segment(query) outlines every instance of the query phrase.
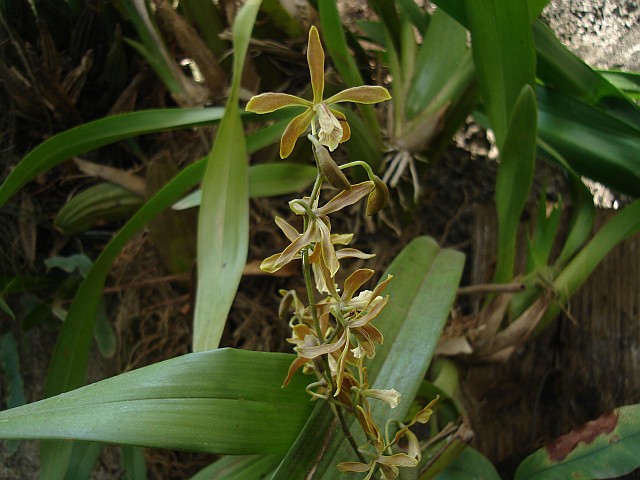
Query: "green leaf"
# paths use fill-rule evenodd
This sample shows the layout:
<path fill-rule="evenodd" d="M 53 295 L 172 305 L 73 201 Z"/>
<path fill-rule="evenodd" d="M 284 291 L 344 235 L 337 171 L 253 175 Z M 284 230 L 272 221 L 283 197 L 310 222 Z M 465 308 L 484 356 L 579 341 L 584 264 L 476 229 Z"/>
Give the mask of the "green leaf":
<path fill-rule="evenodd" d="M 372 405 L 373 416 L 383 426 L 388 418 L 402 419 L 406 414 L 425 374 L 453 301 L 462 270 L 464 256 L 458 252 L 439 248 L 433 238 L 419 237 L 411 242 L 396 258 L 383 276 L 393 274 L 394 278 L 385 291 L 390 297 L 388 305 L 374 324 L 384 333 L 385 343 L 377 348 L 376 357 L 368 364 L 369 378 L 374 388 L 395 388 L 403 395 L 399 406 L 392 410 L 381 402 Z M 338 462 L 353 459 L 353 452 L 341 433 L 328 406 L 322 403 L 317 406 L 294 445 L 278 468 L 271 480 L 304 478 L 310 470 L 315 472 L 314 478 L 342 478 L 335 467 Z M 356 427 L 353 431 L 354 435 L 362 434 Z"/>
<path fill-rule="evenodd" d="M 311 412 L 312 405 L 304 388 L 309 379 L 297 374 L 287 389 L 280 388 L 293 356 L 288 354 L 256 352 L 228 349 L 189 354 L 116 376 L 73 391 L 0 413 L 0 439 L 52 439 L 79 440 L 229 454 L 285 453 Z"/>
<path fill-rule="evenodd" d="M 428 24 L 428 17 L 426 13 L 422 11 L 420 7 L 412 0 L 398 0 L 398 5 L 402 11 L 406 14 L 408 18 L 415 27 L 423 34 L 427 28 Z"/>
<path fill-rule="evenodd" d="M 105 445 L 91 442 L 76 442 L 73 446 L 68 468 L 64 477 L 65 480 L 90 480 L 92 472 Z"/>
<path fill-rule="evenodd" d="M 26 403 L 22 378 L 19 366 L 19 356 L 17 347 L 17 343 L 13 334 L 9 332 L 3 335 L 0 339 L 0 364 L 6 384 L 7 397 L 6 398 L 6 404 L 8 408 L 16 407 Z M 7 448 L 8 455 L 13 455 L 17 450 L 20 443 L 13 441 L 8 443 Z"/>
<path fill-rule="evenodd" d="M 640 468 L 640 404 L 621 407 L 592 421 L 588 422 L 576 430 L 559 438 L 549 445 L 537 451 L 525 459 L 518 468 L 515 475 L 515 480 L 549 480 L 570 478 L 577 480 L 616 478 Z"/>
<path fill-rule="evenodd" d="M 640 196 L 640 129 L 633 126 L 605 112 L 583 102 L 546 88 L 538 87 L 536 92 L 539 103 L 539 134 L 542 140 L 551 146 L 570 166 L 575 172 L 604 184 L 611 188 L 633 196 Z"/>
<path fill-rule="evenodd" d="M 130 446 L 121 446 L 121 456 L 124 473 L 123 480 L 147 480 L 146 462 L 144 454 L 144 449 L 140 447 Z"/>
<path fill-rule="evenodd" d="M 268 478 L 268 474 L 274 470 L 274 469 L 282 459 L 282 455 L 264 455 L 260 456 L 226 456 L 201 470 L 189 480 L 256 480 Z"/>
<path fill-rule="evenodd" d="M 138 209 L 143 202 L 143 197 L 121 186 L 108 182 L 102 182 L 73 195 L 59 211 L 54 219 L 54 227 L 62 233 L 68 236 L 83 232 L 95 226 L 127 218 Z"/>
<path fill-rule="evenodd" d="M 465 0 L 468 25 L 472 38 L 472 48 L 476 72 L 484 105 L 497 141 L 499 148 L 503 146 L 515 104 L 524 86 L 535 84 L 535 53 L 530 26 L 529 15 L 526 2 L 515 2 L 511 0 Z"/>
<path fill-rule="evenodd" d="M 45 259 L 44 263 L 48 269 L 59 268 L 68 273 L 72 273 L 76 271 L 83 277 L 86 277 L 93 264 L 90 258 L 83 254 L 75 254 L 65 257 L 56 256 Z"/>
<path fill-rule="evenodd" d="M 117 338 L 113 327 L 110 322 L 104 298 L 103 297 L 99 303 L 96 315 L 96 322 L 94 330 L 94 336 L 98 349 L 103 357 L 107 358 L 111 358 L 115 355 L 117 348 Z"/>
<path fill-rule="evenodd" d="M 87 123 L 58 134 L 39 145 L 20 161 L 0 186 L 0 208 L 15 193 L 27 183 L 40 174 L 68 159 L 120 140 L 143 134 L 181 128 L 185 128 L 211 124 L 220 120 L 224 112 L 224 108 L 215 107 L 202 109 L 166 109 L 135 112 L 112 116 Z"/>
<path fill-rule="evenodd" d="M 533 23 L 533 33 L 536 41 L 538 63 L 537 74 L 545 85 L 558 90 L 568 95 L 574 96 L 591 105 L 606 109 L 609 114 L 628 124 L 637 128 L 640 123 L 640 109 L 619 90 L 604 77 L 593 70 L 579 58 L 562 45 L 551 29 L 539 20 Z"/>
<path fill-rule="evenodd" d="M 260 4 L 260 0 L 248 0 L 236 16 L 233 29 L 234 49 L 234 62 L 232 87 L 223 118 L 208 160 L 202 184 L 203 195 L 199 212 L 197 250 L 198 279 L 194 317 L 193 351 L 201 351 L 217 348 L 245 265 L 248 251 L 249 214 L 248 193 L 248 158 L 243 127 L 238 109 L 238 96 L 244 63 L 251 33 Z"/>
<path fill-rule="evenodd" d="M 468 50 L 466 40 L 466 30 L 442 10 L 438 9 L 431 18 L 430 23 L 417 57 L 415 72 L 407 95 L 406 106 L 407 119 L 412 119 L 422 110 L 428 106 L 444 88 L 457 71 L 465 66 L 463 61 Z M 449 99 L 443 99 L 438 103 L 443 104 Z M 442 48 L 443 43 L 447 45 L 446 49 Z"/>
<path fill-rule="evenodd" d="M 558 295 L 558 301 L 551 304 L 535 331 L 538 332 L 549 324 L 558 314 L 561 308 L 591 274 L 607 254 L 620 242 L 632 235 L 640 232 L 640 198 L 618 213 L 601 228 L 588 243 L 584 246 L 558 275 L 553 283 L 553 289 Z"/>
<path fill-rule="evenodd" d="M 631 72 L 608 70 L 602 70 L 597 72 L 618 89 L 631 98 L 635 100 L 640 99 L 640 73 L 636 72 Z"/>
<path fill-rule="evenodd" d="M 488 459 L 479 452 L 471 447 L 466 447 L 453 463 L 452 463 L 443 471 L 435 477 L 435 480 L 500 480 L 500 477 L 495 468 Z"/>
<path fill-rule="evenodd" d="M 315 179 L 317 172 L 315 167 L 308 165 L 303 165 L 286 162 L 255 165 L 250 166 L 248 171 L 249 189 L 249 197 L 254 198 L 274 196 L 297 192 L 310 185 Z M 172 208 L 176 210 L 182 210 L 199 206 L 201 202 L 202 190 L 198 189 L 176 203 Z"/>
<path fill-rule="evenodd" d="M 500 154 L 500 163 L 496 180 L 496 206 L 498 221 L 498 245 L 496 270 L 494 276 L 494 283 L 506 283 L 512 280 L 515 260 L 516 233 L 520 216 L 526 202 L 533 177 L 536 146 L 536 100 L 533 90 L 529 85 L 525 85 L 516 103 L 505 141 Z"/>

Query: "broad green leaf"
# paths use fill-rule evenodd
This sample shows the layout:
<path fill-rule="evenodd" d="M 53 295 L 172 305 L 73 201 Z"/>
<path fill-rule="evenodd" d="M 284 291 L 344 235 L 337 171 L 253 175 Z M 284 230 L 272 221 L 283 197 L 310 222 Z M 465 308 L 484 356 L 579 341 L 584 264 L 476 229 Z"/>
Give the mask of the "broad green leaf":
<path fill-rule="evenodd" d="M 45 259 L 44 263 L 48 269 L 59 268 L 67 273 L 72 273 L 76 271 L 85 278 L 94 263 L 84 254 L 74 254 L 66 257 L 57 256 Z"/>
<path fill-rule="evenodd" d="M 597 72 L 617 88 L 631 98 L 635 100 L 640 99 L 640 73 L 636 72 L 630 72 L 610 70 L 602 70 Z"/>
<path fill-rule="evenodd" d="M 500 477 L 495 468 L 488 459 L 479 452 L 471 447 L 466 447 L 453 463 L 449 465 L 446 469 L 436 476 L 434 480 L 500 480 Z"/>
<path fill-rule="evenodd" d="M 640 124 L 640 109 L 619 90 L 604 77 L 592 69 L 560 43 L 552 30 L 539 20 L 533 23 L 533 34 L 536 42 L 538 63 L 537 74 L 545 85 L 556 89 L 568 95 L 575 96 L 588 104 L 601 107 L 609 114 L 637 128 Z"/>
<path fill-rule="evenodd" d="M 514 107 L 525 84 L 533 87 L 535 80 L 535 53 L 530 26 L 529 15 L 526 2 L 514 2 L 510 0 L 465 0 L 468 27 L 472 37 L 472 48 L 476 72 L 484 105 L 499 147 L 503 147 Z"/>
<path fill-rule="evenodd" d="M 310 414 L 312 405 L 304 388 L 309 379 L 297 374 L 287 389 L 280 388 L 293 356 L 288 354 L 256 352 L 228 349 L 189 354 L 123 374 L 41 401 L 0 412 L 0 439 L 51 439 L 78 440 L 228 454 L 285 453 Z"/>
<path fill-rule="evenodd" d="M 559 438 L 552 443 L 530 455 L 520 465 L 515 474 L 515 480 L 558 480 L 571 478 L 577 480 L 616 478 L 631 472 L 640 467 L 640 403 L 621 407 L 592 421 L 586 423 L 576 430 Z"/>
<path fill-rule="evenodd" d="M 399 0 L 398 3 L 399 8 L 407 15 L 413 25 L 417 28 L 420 33 L 424 34 L 425 30 L 426 30 L 429 23 L 427 19 L 428 15 L 412 0 Z"/>
<path fill-rule="evenodd" d="M 430 23 L 417 57 L 415 71 L 407 96 L 406 105 L 406 112 L 408 120 L 414 118 L 418 113 L 429 105 L 447 84 L 459 69 L 464 68 L 462 61 L 465 57 L 468 50 L 466 40 L 466 30 L 442 10 L 438 9 L 431 18 Z M 439 102 L 443 104 L 449 99 L 443 99 Z M 442 48 L 443 44 L 447 44 L 447 48 Z"/>
<path fill-rule="evenodd" d="M 388 305 L 374 323 L 383 333 L 385 339 L 384 344 L 378 347 L 375 358 L 368 364 L 369 378 L 374 388 L 395 388 L 403 395 L 399 406 L 392 410 L 380 401 L 372 405 L 373 415 L 382 426 L 388 418 L 400 419 L 405 416 L 425 374 L 453 301 L 463 266 L 463 256 L 458 252 L 439 248 L 433 239 L 425 237 L 419 237 L 411 242 L 394 260 L 382 278 L 388 273 L 393 274 L 394 278 L 385 291 L 390 297 Z M 315 472 L 314 478 L 342 478 L 334 466 L 341 461 L 353 460 L 354 455 L 343 436 L 327 404 L 320 403 L 316 407 L 308 422 L 271 480 L 303 478 L 311 471 Z M 353 434 L 359 435 L 359 427 L 354 427 Z"/>
<path fill-rule="evenodd" d="M 604 184 L 613 189 L 634 196 L 640 196 L 640 129 L 633 126 L 594 107 L 550 89 L 539 87 L 536 91 L 539 108 L 539 137 L 561 155 L 575 172 Z"/>
<path fill-rule="evenodd" d="M 515 257 L 516 235 L 519 219 L 526 202 L 533 177 L 536 146 L 536 100 L 533 90 L 529 85 L 525 85 L 516 103 L 508 130 L 507 135 L 500 153 L 500 163 L 496 180 L 496 206 L 498 221 L 498 238 L 497 261 L 494 279 L 495 283 L 506 283 L 512 280 L 513 274 Z"/>
<path fill-rule="evenodd" d="M 274 469 L 282 459 L 282 455 L 272 454 L 274 455 L 250 456 L 226 456 L 209 465 L 193 476 L 190 480 L 256 480 L 268 478 L 267 474 L 273 471 Z"/>
<path fill-rule="evenodd" d="M 315 179 L 317 172 L 316 168 L 312 166 L 285 162 L 255 165 L 250 166 L 248 171 L 249 191 L 249 197 L 254 198 L 274 196 L 297 192 L 312 184 Z M 200 205 L 202 194 L 202 190 L 199 188 L 172 206 L 174 210 L 182 210 L 195 207 Z"/>
<path fill-rule="evenodd" d="M 58 134 L 39 145 L 20 161 L 0 186 L 0 208 L 15 193 L 27 183 L 40 174 L 68 159 L 117 141 L 143 134 L 181 128 L 185 128 L 211 124 L 220 120 L 224 112 L 224 108 L 215 107 L 202 109 L 166 109 L 135 112 L 112 116 L 87 123 Z"/>
<path fill-rule="evenodd" d="M 233 75 L 231 91 L 221 123 L 211 152 L 208 158 L 202 184 L 203 195 L 199 212 L 197 247 L 197 288 L 194 318 L 193 351 L 202 351 L 217 348 L 245 265 L 248 251 L 249 221 L 248 186 L 248 157 L 243 126 L 239 115 L 238 96 L 244 63 L 251 33 L 260 4 L 260 0 L 248 0 L 236 16 L 233 29 L 234 52 Z"/>

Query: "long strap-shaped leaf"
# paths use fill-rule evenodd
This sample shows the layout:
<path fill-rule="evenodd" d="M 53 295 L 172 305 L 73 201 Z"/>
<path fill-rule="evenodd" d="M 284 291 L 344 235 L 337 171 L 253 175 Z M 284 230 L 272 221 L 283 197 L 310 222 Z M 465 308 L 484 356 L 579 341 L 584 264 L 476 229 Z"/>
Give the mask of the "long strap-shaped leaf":
<path fill-rule="evenodd" d="M 84 124 L 61 133 L 42 143 L 25 156 L 0 186 L 0 208 L 14 194 L 28 182 L 40 174 L 70 158 L 124 139 L 153 132 L 211 124 L 220 120 L 224 112 L 224 108 L 215 107 L 203 109 L 169 109 L 141 111 L 108 117 Z"/>
<path fill-rule="evenodd" d="M 376 320 L 376 325 L 384 334 L 384 344 L 378 348 L 376 356 L 369 365 L 369 377 L 375 388 L 395 388 L 403 394 L 400 405 L 391 411 L 382 403 L 372 405 L 373 415 L 382 426 L 387 418 L 402 419 L 406 414 L 425 374 L 450 309 L 461 274 L 464 260 L 463 255 L 456 251 L 440 249 L 433 239 L 425 237 L 419 237 L 411 242 L 398 256 L 389 267 L 387 273 L 393 274 L 394 278 L 385 292 L 391 297 L 383 313 Z M 314 479 L 342 478 L 335 467 L 338 462 L 353 460 L 355 455 L 340 432 L 328 407 L 322 403 L 317 406 L 302 432 L 272 478 L 274 480 L 315 478 Z M 353 432 L 360 439 L 359 427 L 354 427 Z"/>
<path fill-rule="evenodd" d="M 280 387 L 293 356 L 286 354 L 256 352 L 228 349 L 190 354 L 136 370 L 31 404 L 0 412 L 0 439 L 45 439 L 84 440 L 185 450 L 235 454 L 282 453 L 288 449 L 306 420 L 312 407 L 304 388 L 308 379 L 298 374 L 286 390 Z"/>
<path fill-rule="evenodd" d="M 533 88 L 535 81 L 535 53 L 530 25 L 527 3 L 508 0 L 465 0 L 468 25 L 472 38 L 472 48 L 476 72 L 484 105 L 499 147 L 503 146 L 514 107 L 523 87 L 528 84 Z"/>
<path fill-rule="evenodd" d="M 194 319 L 193 351 L 200 351 L 217 348 L 245 265 L 248 251 L 249 218 L 248 189 L 248 158 L 243 128 L 239 113 L 238 96 L 244 63 L 251 33 L 260 4 L 260 0 L 248 0 L 236 16 L 233 29 L 234 49 L 233 78 L 230 95 L 220 127 L 207 163 L 202 185 L 203 192 L 199 214 L 197 263 L 198 279 Z"/>

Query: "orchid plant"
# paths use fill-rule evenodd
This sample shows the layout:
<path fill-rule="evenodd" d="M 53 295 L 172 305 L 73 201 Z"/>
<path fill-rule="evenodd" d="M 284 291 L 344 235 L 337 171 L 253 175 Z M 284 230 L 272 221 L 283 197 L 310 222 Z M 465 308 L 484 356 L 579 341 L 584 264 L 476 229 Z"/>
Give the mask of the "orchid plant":
<path fill-rule="evenodd" d="M 266 113 L 289 106 L 305 106 L 305 110 L 288 124 L 281 138 L 280 154 L 283 159 L 291 153 L 299 137 L 312 127 L 308 136 L 317 168 L 317 176 L 310 196 L 289 201 L 291 211 L 302 218 L 303 233 L 278 216 L 275 221 L 290 242 L 284 250 L 265 259 L 261 266 L 262 270 L 272 273 L 300 258 L 306 287 L 306 297 L 303 301 L 294 290 L 283 290 L 279 313 L 283 320 L 288 318 L 293 335 L 288 339 L 298 355 L 291 365 L 283 386 L 287 385 L 298 369 L 317 378 L 306 387 L 312 397 L 329 402 L 358 458 L 358 462 L 342 462 L 336 467 L 343 472 L 366 472 L 366 479 L 373 478 L 378 470 L 384 479 L 398 478 L 399 467 L 416 467 L 421 456 L 418 438 L 408 428 L 416 422 L 426 423 L 431 415 L 433 402 L 421 409 L 408 424 L 387 425 L 383 433 L 371 416 L 370 399 L 382 400 L 394 409 L 400 400 L 400 393 L 394 389 L 369 389 L 366 360 L 374 358 L 377 344 L 383 343 L 383 334 L 372 323 L 386 306 L 389 298 L 381 295 L 393 277 L 389 275 L 372 290 L 360 290 L 374 275 L 374 270 L 361 268 L 348 275 L 341 290 L 335 282 L 343 258 L 369 259 L 374 256 L 349 247 L 353 234 L 332 233 L 330 215 L 355 204 L 367 197 L 366 216 L 372 215 L 384 207 L 389 199 L 386 185 L 364 161 L 354 161 L 339 166 L 329 154 L 350 138 L 350 130 L 345 115 L 329 106 L 343 101 L 372 104 L 388 100 L 391 96 L 382 86 L 362 86 L 346 89 L 323 101 L 325 56 L 317 28 L 311 27 L 307 55 L 313 93 L 313 101 L 282 93 L 264 93 L 254 97 L 247 103 L 246 110 L 257 113 Z M 352 185 L 342 171 L 357 166 L 364 168 L 369 180 Z M 359 424 L 366 439 L 365 445 L 358 445 L 348 426 L 345 413 L 353 416 Z M 325 181 L 339 192 L 321 206 L 321 189 Z M 396 447 L 402 437 L 408 441 L 407 453 L 398 451 Z M 317 302 L 313 287 L 325 298 Z"/>

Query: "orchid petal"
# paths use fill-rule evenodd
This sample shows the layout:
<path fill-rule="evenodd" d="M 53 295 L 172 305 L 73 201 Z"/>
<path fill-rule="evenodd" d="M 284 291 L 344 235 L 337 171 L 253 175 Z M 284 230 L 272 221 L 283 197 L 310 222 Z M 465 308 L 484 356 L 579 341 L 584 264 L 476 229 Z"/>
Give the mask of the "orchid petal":
<path fill-rule="evenodd" d="M 300 233 L 296 229 L 283 219 L 276 216 L 275 221 L 277 225 L 283 232 L 289 241 L 293 242 L 299 237 Z"/>
<path fill-rule="evenodd" d="M 297 140 L 307 129 L 314 115 L 314 111 L 310 108 L 293 119 L 287 126 L 281 138 L 280 151 L 280 156 L 284 159 L 290 155 L 294 148 Z"/>
<path fill-rule="evenodd" d="M 397 407 L 399 403 L 401 398 L 401 394 L 397 390 L 393 389 L 367 389 L 364 393 L 365 396 L 375 398 L 382 401 L 386 402 L 390 407 L 392 409 Z"/>
<path fill-rule="evenodd" d="M 348 233 L 350 234 L 331 234 L 331 241 L 333 244 L 340 245 L 348 245 L 351 241 L 352 240 L 354 235 L 353 233 Z"/>
<path fill-rule="evenodd" d="M 350 328 L 355 328 L 362 327 L 367 324 L 381 313 L 382 309 L 385 307 L 389 297 L 387 296 L 380 301 L 374 304 L 370 310 L 364 315 L 349 323 Z"/>
<path fill-rule="evenodd" d="M 371 468 L 370 465 L 359 462 L 341 462 L 335 466 L 342 472 L 367 472 Z"/>
<path fill-rule="evenodd" d="M 384 455 L 377 458 L 376 463 L 382 465 L 404 467 L 413 467 L 417 465 L 417 460 L 404 453 L 398 453 L 391 455 L 386 456 Z"/>
<path fill-rule="evenodd" d="M 344 283 L 344 291 L 342 295 L 342 300 L 346 303 L 350 301 L 357 290 L 361 288 L 373 275 L 375 272 L 371 269 L 358 269 L 351 274 L 347 278 Z"/>
<path fill-rule="evenodd" d="M 309 32 L 309 36 L 307 54 L 307 58 L 310 74 L 313 93 L 313 105 L 319 104 L 322 100 L 324 87 L 324 63 L 325 57 L 317 28 L 313 25 Z"/>
<path fill-rule="evenodd" d="M 290 381 L 294 373 L 306 363 L 310 360 L 303 357 L 297 357 L 291 364 L 289 368 L 288 374 L 283 383 L 282 387 L 286 387 Z"/>
<path fill-rule="evenodd" d="M 323 355 L 339 350 L 345 343 L 346 339 L 346 335 L 342 335 L 336 342 L 328 344 L 307 346 L 301 347 L 298 350 L 299 355 L 303 357 L 312 359 L 317 357 Z"/>
<path fill-rule="evenodd" d="M 246 111 L 260 114 L 269 113 L 279 109 L 291 106 L 303 106 L 308 108 L 312 107 L 311 102 L 290 94 L 269 92 L 258 95 L 252 97 L 245 107 Z"/>
<path fill-rule="evenodd" d="M 345 114 L 335 109 L 329 109 L 335 116 L 339 121 L 341 125 L 342 129 L 342 138 L 340 139 L 340 143 L 343 143 L 350 139 L 351 135 L 351 130 L 348 122 L 347 122 Z"/>
<path fill-rule="evenodd" d="M 260 267 L 263 271 L 270 273 L 277 271 L 285 265 L 292 261 L 297 254 L 312 241 L 315 228 L 308 228 L 304 233 L 297 238 L 279 254 L 272 255 L 263 261 Z"/>
<path fill-rule="evenodd" d="M 330 240 L 330 231 L 326 224 L 322 221 L 317 221 L 317 227 L 321 236 L 321 244 L 322 260 L 329 271 L 332 279 L 339 269 L 339 264 L 334 247 Z"/>
<path fill-rule="evenodd" d="M 329 98 L 323 103 L 329 105 L 341 102 L 351 102 L 365 104 L 372 104 L 382 102 L 390 99 L 391 97 L 386 88 L 379 86 L 372 86 L 364 85 L 345 89 Z"/>
<path fill-rule="evenodd" d="M 346 258 L 371 259 L 375 257 L 375 254 L 368 254 L 354 248 L 344 248 L 336 251 L 336 255 L 339 260 Z M 337 242 L 332 242 L 335 243 Z"/>
<path fill-rule="evenodd" d="M 318 215 L 326 215 L 333 213 L 356 203 L 365 196 L 370 193 L 374 186 L 373 182 L 369 181 L 364 182 L 353 185 L 351 190 L 341 192 L 335 196 L 324 205 L 316 211 Z"/>

